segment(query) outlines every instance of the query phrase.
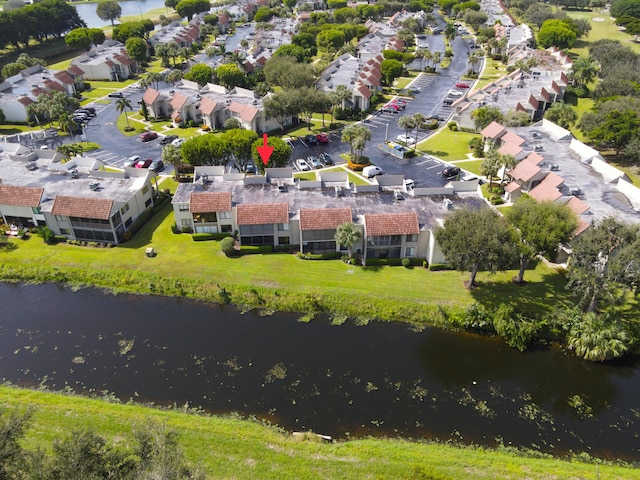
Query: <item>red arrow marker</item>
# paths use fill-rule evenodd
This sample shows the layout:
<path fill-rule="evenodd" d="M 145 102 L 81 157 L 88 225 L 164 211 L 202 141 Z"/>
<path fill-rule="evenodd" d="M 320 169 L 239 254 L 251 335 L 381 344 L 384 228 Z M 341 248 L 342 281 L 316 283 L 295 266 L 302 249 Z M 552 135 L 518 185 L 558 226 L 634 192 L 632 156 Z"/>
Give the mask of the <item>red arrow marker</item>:
<path fill-rule="evenodd" d="M 257 150 L 265 166 L 266 166 L 274 149 L 274 147 L 268 145 L 268 136 L 265 132 L 263 135 L 263 147 L 257 147 Z"/>

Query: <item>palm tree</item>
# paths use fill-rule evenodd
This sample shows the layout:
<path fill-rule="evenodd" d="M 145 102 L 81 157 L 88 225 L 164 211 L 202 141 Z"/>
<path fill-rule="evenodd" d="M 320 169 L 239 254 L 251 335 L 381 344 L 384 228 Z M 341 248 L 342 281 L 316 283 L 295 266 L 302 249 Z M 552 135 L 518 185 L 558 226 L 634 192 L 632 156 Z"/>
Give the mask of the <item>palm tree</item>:
<path fill-rule="evenodd" d="M 415 131 L 416 129 L 415 138 L 414 151 L 416 150 L 419 130 L 421 125 L 423 125 L 426 120 L 425 116 L 421 113 L 417 113 L 413 115 L 413 118 L 415 122 Z"/>
<path fill-rule="evenodd" d="M 398 125 L 399 127 L 404 129 L 405 131 L 405 138 L 409 139 L 408 138 L 409 131 L 415 129 L 417 124 L 414 116 L 403 116 L 398 119 Z"/>
<path fill-rule="evenodd" d="M 433 61 L 433 57 L 434 53 L 427 49 L 423 52 L 424 59 L 426 62 L 427 66 L 430 66 L 432 61 Z"/>
<path fill-rule="evenodd" d="M 174 179 L 178 180 L 178 173 L 180 165 L 183 163 L 183 159 L 180 147 L 169 144 L 162 148 L 162 159 L 165 164 L 171 164 L 174 168 Z"/>
<path fill-rule="evenodd" d="M 568 345 L 570 350 L 575 350 L 576 354 L 588 361 L 597 361 L 601 362 L 622 356 L 628 349 L 629 337 L 625 328 L 617 322 L 613 321 L 606 315 L 598 315 L 592 312 L 590 312 L 584 315 L 582 321 L 576 323 L 570 331 Z"/>
<path fill-rule="evenodd" d="M 366 142 L 371 139 L 371 130 L 359 124 L 353 124 L 343 129 L 341 140 L 345 143 L 349 143 L 350 147 L 350 159 L 352 163 L 359 164 L 361 163 L 362 153 L 366 145 Z"/>
<path fill-rule="evenodd" d="M 441 51 L 437 51 L 433 53 L 432 60 L 435 69 L 440 64 L 442 57 L 442 53 Z"/>
<path fill-rule="evenodd" d="M 351 222 L 347 222 L 340 225 L 336 228 L 335 239 L 338 244 L 343 247 L 347 247 L 349 258 L 352 258 L 352 251 L 353 245 L 359 241 L 362 235 L 360 230 Z"/>
<path fill-rule="evenodd" d="M 74 136 L 73 132 L 77 129 L 78 125 L 68 113 L 64 113 L 59 116 L 58 123 L 61 130 L 70 134 L 72 142 L 74 141 Z"/>
<path fill-rule="evenodd" d="M 420 61 L 420 66 L 419 70 L 422 71 L 424 62 L 425 55 L 425 51 L 424 49 L 416 48 L 416 49 L 414 53 L 414 58 L 419 59 Z"/>
<path fill-rule="evenodd" d="M 478 53 L 474 52 L 474 53 L 470 55 L 468 60 L 470 64 L 472 69 L 472 73 L 475 73 L 476 66 L 480 63 L 481 59 L 480 55 Z"/>
<path fill-rule="evenodd" d="M 500 155 L 495 148 L 493 148 L 487 152 L 487 153 L 481 164 L 481 173 L 489 178 L 489 183 L 488 188 L 491 189 L 494 176 L 496 175 L 501 165 Z"/>
<path fill-rule="evenodd" d="M 337 85 L 335 89 L 329 93 L 329 97 L 331 102 L 332 110 L 332 123 L 335 121 L 334 114 L 335 107 L 339 106 L 344 109 L 346 102 L 351 102 L 353 95 L 352 91 L 345 85 L 339 84 L 341 85 Z"/>
<path fill-rule="evenodd" d="M 129 124 L 127 112 L 128 109 L 132 109 L 131 103 L 129 99 L 124 98 L 120 98 L 116 103 L 116 109 L 119 113 L 123 113 L 124 112 L 125 117 L 127 126 L 127 130 L 131 128 Z"/>
<path fill-rule="evenodd" d="M 506 154 L 507 155 L 500 155 L 500 161 L 502 166 L 504 167 L 502 176 L 501 183 L 504 184 L 507 169 L 511 169 L 516 166 L 517 162 L 516 158 L 514 156 Z"/>
<path fill-rule="evenodd" d="M 595 79 L 600 69 L 599 63 L 590 55 L 587 57 L 579 58 L 572 64 L 572 78 L 576 86 L 581 87 L 585 87 Z"/>

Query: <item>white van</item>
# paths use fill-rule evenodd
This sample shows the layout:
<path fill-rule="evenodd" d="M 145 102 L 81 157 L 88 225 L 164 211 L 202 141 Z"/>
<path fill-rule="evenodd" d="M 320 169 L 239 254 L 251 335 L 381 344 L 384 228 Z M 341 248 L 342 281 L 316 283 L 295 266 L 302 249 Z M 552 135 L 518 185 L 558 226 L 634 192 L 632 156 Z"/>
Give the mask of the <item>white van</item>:
<path fill-rule="evenodd" d="M 376 166 L 372 165 L 370 166 L 364 167 L 363 172 L 362 170 L 363 174 L 366 178 L 371 178 L 377 175 L 379 175 L 383 174 L 383 173 L 382 169 Z"/>

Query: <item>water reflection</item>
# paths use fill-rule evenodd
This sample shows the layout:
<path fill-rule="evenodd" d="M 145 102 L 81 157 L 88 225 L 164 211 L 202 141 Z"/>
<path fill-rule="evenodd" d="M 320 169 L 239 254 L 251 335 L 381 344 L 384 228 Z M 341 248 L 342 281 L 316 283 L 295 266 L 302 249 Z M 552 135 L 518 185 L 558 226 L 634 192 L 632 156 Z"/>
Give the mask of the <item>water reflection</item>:
<path fill-rule="evenodd" d="M 450 439 L 493 445 L 499 437 L 506 443 L 557 452 L 586 450 L 631 459 L 640 458 L 636 433 L 640 412 L 634 403 L 639 391 L 638 365 L 603 366 L 586 363 L 558 352 L 538 351 L 522 354 L 505 346 L 499 339 L 431 330 L 415 333 L 403 325 L 373 323 L 363 328 L 350 323 L 335 327 L 325 318 L 302 324 L 297 314 L 279 314 L 264 318 L 256 311 L 243 315 L 231 307 L 218 307 L 179 299 L 110 295 L 94 290 L 73 291 L 53 285 L 28 286 L 0 284 L 0 302 L 4 305 L 0 328 L 0 376 L 13 382 L 59 389 L 67 385 L 81 392 L 113 391 L 119 398 L 202 407 L 212 412 L 238 412 L 271 420 L 289 430 L 312 430 L 333 436 L 384 435 Z"/>

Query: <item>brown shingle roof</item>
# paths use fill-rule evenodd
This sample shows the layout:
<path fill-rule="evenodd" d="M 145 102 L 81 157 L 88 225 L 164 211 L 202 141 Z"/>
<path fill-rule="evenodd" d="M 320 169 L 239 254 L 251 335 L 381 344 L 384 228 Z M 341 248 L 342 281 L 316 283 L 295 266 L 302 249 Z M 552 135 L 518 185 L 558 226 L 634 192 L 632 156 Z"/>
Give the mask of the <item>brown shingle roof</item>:
<path fill-rule="evenodd" d="M 26 96 L 22 96 L 18 98 L 18 102 L 25 106 L 25 107 L 33 103 L 34 103 L 32 99 Z"/>
<path fill-rule="evenodd" d="M 352 221 L 352 213 L 351 208 L 328 208 L 324 209 L 300 209 L 300 230 L 312 230 L 335 229 L 340 225 Z"/>
<path fill-rule="evenodd" d="M 75 197 L 70 197 L 58 195 L 55 198 L 52 210 L 52 214 L 56 215 L 105 220 L 109 220 L 113 202 L 113 200 Z"/>
<path fill-rule="evenodd" d="M 5 205 L 31 207 L 39 207 L 44 188 L 3 185 L 0 185 L 0 205 Z"/>
<path fill-rule="evenodd" d="M 523 148 L 517 145 L 512 143 L 508 143 L 508 144 L 503 145 L 498 149 L 498 153 L 502 155 L 507 155 L 518 156 L 523 150 Z"/>
<path fill-rule="evenodd" d="M 365 231 L 367 236 L 382 236 L 408 234 L 419 234 L 419 224 L 416 212 L 406 212 L 408 213 L 386 214 L 364 214 Z"/>
<path fill-rule="evenodd" d="M 524 139 L 513 132 L 511 131 L 507 131 L 500 139 L 503 144 L 507 144 L 508 143 L 517 145 L 521 145 L 525 143 L 525 139 Z"/>
<path fill-rule="evenodd" d="M 543 181 L 537 186 L 533 189 L 529 191 L 529 196 L 540 202 L 541 201 L 555 201 L 559 199 L 562 195 L 560 191 L 550 183 L 546 183 Z"/>
<path fill-rule="evenodd" d="M 64 71 L 59 71 L 55 73 L 54 74 L 55 78 L 65 84 L 70 85 L 74 84 L 75 81 L 68 72 L 63 70 Z"/>
<path fill-rule="evenodd" d="M 190 194 L 189 211 L 192 212 L 202 213 L 211 212 L 216 212 L 231 211 L 231 192 L 193 192 Z"/>
<path fill-rule="evenodd" d="M 287 223 L 289 219 L 288 216 L 288 203 L 274 203 L 272 204 L 239 204 L 236 209 L 238 225 L 255 225 L 272 224 Z"/>

